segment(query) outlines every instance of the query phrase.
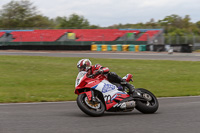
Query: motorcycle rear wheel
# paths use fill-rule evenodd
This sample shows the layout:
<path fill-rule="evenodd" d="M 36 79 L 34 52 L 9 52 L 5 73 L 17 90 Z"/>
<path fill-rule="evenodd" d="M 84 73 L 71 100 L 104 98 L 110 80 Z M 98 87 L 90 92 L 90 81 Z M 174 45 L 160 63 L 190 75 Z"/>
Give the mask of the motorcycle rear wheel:
<path fill-rule="evenodd" d="M 105 110 L 105 107 L 101 100 L 96 97 L 97 102 L 96 100 L 96 102 L 89 101 L 89 100 L 86 95 L 87 94 L 80 94 L 77 98 L 77 104 L 80 109 L 86 114 L 91 116 L 95 116 L 95 117 L 103 115 Z"/>
<path fill-rule="evenodd" d="M 146 100 L 147 98 L 147 101 L 136 101 L 136 109 L 141 112 L 145 114 L 155 113 L 158 109 L 159 105 L 157 98 L 154 96 L 154 94 L 147 90 L 142 88 L 139 88 L 137 89 Z"/>

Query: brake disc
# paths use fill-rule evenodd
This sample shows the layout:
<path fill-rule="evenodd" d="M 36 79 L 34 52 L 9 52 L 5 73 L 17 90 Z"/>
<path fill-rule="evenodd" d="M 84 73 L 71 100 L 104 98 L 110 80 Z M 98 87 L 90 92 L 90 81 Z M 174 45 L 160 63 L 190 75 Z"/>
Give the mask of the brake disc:
<path fill-rule="evenodd" d="M 147 101 L 151 101 L 152 99 L 152 98 L 149 94 L 145 93 L 144 92 L 143 96 Z"/>
<path fill-rule="evenodd" d="M 95 109 L 99 109 L 100 107 L 100 103 L 98 101 L 100 100 L 97 98 L 96 97 L 97 101 L 93 102 L 94 101 L 89 101 L 89 100 L 86 96 L 84 100 L 85 102 L 90 108 Z"/>

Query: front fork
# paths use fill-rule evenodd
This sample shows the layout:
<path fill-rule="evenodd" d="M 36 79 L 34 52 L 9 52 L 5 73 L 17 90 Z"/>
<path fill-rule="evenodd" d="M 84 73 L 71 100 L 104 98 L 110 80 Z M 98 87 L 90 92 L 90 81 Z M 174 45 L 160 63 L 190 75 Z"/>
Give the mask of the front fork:
<path fill-rule="evenodd" d="M 95 102 L 96 100 L 94 93 L 95 92 L 91 89 L 90 91 L 84 92 L 87 96 L 89 101 Z"/>
<path fill-rule="evenodd" d="M 96 98 L 95 97 L 94 92 L 91 88 L 91 94 L 92 94 L 91 98 L 92 102 L 96 102 Z"/>

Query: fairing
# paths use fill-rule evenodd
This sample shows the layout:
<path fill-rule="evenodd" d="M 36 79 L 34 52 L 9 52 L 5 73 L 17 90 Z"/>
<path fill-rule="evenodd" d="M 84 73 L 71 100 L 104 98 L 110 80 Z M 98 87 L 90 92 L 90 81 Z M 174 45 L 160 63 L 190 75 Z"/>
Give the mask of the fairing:
<path fill-rule="evenodd" d="M 114 106 L 114 105 L 119 104 L 115 101 L 120 101 L 130 96 L 125 92 L 119 91 L 117 87 L 108 81 L 105 76 L 101 75 L 98 76 L 93 79 L 94 78 L 88 78 L 87 76 L 87 72 L 81 71 L 78 75 L 76 79 L 76 85 L 75 83 L 76 90 L 75 88 L 75 93 L 79 95 L 80 93 L 79 89 L 80 90 L 86 88 L 88 88 L 96 90 L 102 93 L 104 98 L 105 106 L 106 104 L 106 109 L 108 110 Z M 91 99 L 91 91 L 87 91 L 89 92 L 80 92 L 82 93 L 86 93 L 86 94 L 88 97 L 88 99 Z"/>

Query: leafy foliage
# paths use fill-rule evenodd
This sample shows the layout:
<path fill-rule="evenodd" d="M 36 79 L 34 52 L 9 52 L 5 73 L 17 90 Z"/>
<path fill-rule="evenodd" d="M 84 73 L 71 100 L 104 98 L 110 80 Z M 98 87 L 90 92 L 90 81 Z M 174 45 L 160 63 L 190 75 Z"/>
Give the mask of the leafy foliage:
<path fill-rule="evenodd" d="M 90 25 L 89 24 L 88 20 L 86 19 L 82 16 L 80 16 L 76 14 L 71 14 L 68 18 L 66 17 L 58 17 L 57 16 L 56 21 L 58 24 L 58 28 L 74 28 L 78 29 L 83 28 L 89 28 Z"/>
<path fill-rule="evenodd" d="M 21 27 L 19 28 L 28 27 L 41 27 L 46 26 L 44 27 L 52 26 L 52 25 L 47 17 L 43 16 L 39 14 L 36 8 L 29 0 L 26 0 L 16 1 L 13 0 L 7 4 L 3 6 L 3 8 L 0 13 L 0 26 L 3 28 L 16 28 Z"/>
<path fill-rule="evenodd" d="M 186 34 L 191 34 L 200 35 L 200 21 L 196 22 L 197 23 L 192 23 L 189 15 L 185 15 L 185 17 L 182 17 L 178 15 L 174 14 L 167 16 L 163 19 L 156 22 L 154 21 L 156 20 L 152 19 L 148 22 L 146 23 L 128 24 L 123 25 L 121 24 L 110 26 L 108 27 L 111 28 L 153 28 L 151 29 L 158 28 L 162 28 L 164 29 L 166 34 L 168 34 L 172 36 L 176 36 L 177 35 L 182 36 Z"/>

